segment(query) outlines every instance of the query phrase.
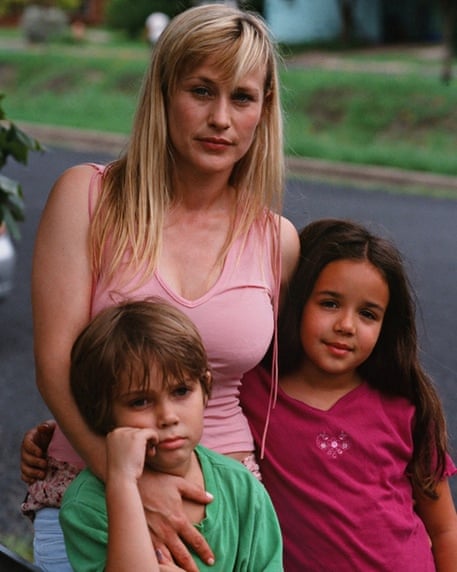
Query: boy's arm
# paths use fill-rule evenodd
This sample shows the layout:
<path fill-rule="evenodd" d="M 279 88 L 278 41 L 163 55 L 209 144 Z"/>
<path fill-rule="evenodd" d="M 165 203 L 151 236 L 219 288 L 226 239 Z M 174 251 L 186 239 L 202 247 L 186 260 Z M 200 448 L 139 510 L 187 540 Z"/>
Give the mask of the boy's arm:
<path fill-rule="evenodd" d="M 74 569 L 112 572 L 129 570 L 155 572 L 185 572 L 170 561 L 159 564 L 150 536 L 145 517 L 137 482 L 143 471 L 146 445 L 149 440 L 157 437 L 153 430 L 123 427 L 115 430 L 107 438 L 107 480 L 106 485 L 86 471 L 76 478 L 65 495 L 60 515 L 68 556 Z"/>
<path fill-rule="evenodd" d="M 150 536 L 138 487 L 138 480 L 143 473 L 146 448 L 149 440 L 157 437 L 155 432 L 150 429 L 141 429 L 126 427 L 121 427 L 116 429 L 107 436 L 107 477 L 105 489 L 108 518 L 108 542 L 106 568 L 106 572 L 122 572 L 126 570 L 135 570 L 135 572 L 159 572 L 159 566 L 154 548 Z"/>
<path fill-rule="evenodd" d="M 106 487 L 106 494 L 109 528 L 106 572 L 112 572 L 129 570 L 157 572 L 159 568 L 155 552 L 150 537 L 144 514 L 143 507 L 136 483 L 127 481 L 121 478 L 109 478 Z"/>
<path fill-rule="evenodd" d="M 457 516 L 450 489 L 448 479 L 444 479 L 437 484 L 437 491 L 439 498 L 435 500 L 427 497 L 420 493 L 415 496 L 416 503 L 415 507 L 417 512 L 423 521 L 431 540 L 433 553 L 435 561 L 437 572 L 457 572 Z"/>

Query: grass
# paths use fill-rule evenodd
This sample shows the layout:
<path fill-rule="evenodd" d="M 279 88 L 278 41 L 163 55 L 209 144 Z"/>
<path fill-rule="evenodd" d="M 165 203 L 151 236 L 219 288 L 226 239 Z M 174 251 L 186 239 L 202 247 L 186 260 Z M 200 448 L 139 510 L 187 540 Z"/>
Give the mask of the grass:
<path fill-rule="evenodd" d="M 453 149 L 456 143 L 457 123 L 457 86 L 442 86 L 435 77 L 420 77 L 409 75 L 394 79 L 386 74 L 371 74 L 314 70 L 291 70 L 281 75 L 284 88 L 284 106 L 286 110 L 286 150 L 289 154 L 357 163 L 389 166 L 448 174 L 457 175 L 457 163 Z"/>
<path fill-rule="evenodd" d="M 8 535 L 0 535 L 0 543 L 7 547 L 10 551 L 14 552 L 29 562 L 33 562 L 33 551 L 32 542 L 30 538 L 20 538 L 14 535 L 10 534 Z"/>
<path fill-rule="evenodd" d="M 333 52 L 344 65 L 336 69 L 325 69 L 319 66 L 296 68 L 291 65 L 281 70 L 286 129 L 286 153 L 293 155 L 364 164 L 381 165 L 453 175 L 457 175 L 455 152 L 457 125 L 457 81 L 446 86 L 439 81 L 439 66 L 437 62 L 423 61 L 414 53 L 403 52 L 383 54 L 375 51 L 370 59 L 366 52 Z M 6 93 L 4 104 L 7 115 L 15 120 L 91 129 L 126 134 L 130 129 L 141 80 L 149 58 L 149 49 L 145 42 L 130 43 L 110 35 L 104 35 L 102 41 L 85 41 L 80 46 L 68 41 L 30 48 L 24 47 L 15 33 L 8 30 L 4 38 L 0 29 L 0 90 Z M 382 62 L 388 65 L 401 65 L 404 73 L 388 74 L 380 70 Z M 357 64 L 365 64 L 376 62 L 375 71 L 356 71 Z M 15 39 L 18 48 L 10 48 Z"/>

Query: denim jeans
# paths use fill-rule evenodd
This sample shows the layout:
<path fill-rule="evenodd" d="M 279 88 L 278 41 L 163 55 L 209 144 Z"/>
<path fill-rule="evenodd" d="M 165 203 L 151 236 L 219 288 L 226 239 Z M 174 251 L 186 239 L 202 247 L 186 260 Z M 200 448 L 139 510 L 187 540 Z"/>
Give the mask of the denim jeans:
<path fill-rule="evenodd" d="M 64 541 L 63 533 L 59 521 L 59 509 L 55 508 L 43 508 L 36 512 L 34 523 L 34 539 L 33 543 L 35 564 L 42 568 L 43 572 L 73 572 L 67 557 Z"/>

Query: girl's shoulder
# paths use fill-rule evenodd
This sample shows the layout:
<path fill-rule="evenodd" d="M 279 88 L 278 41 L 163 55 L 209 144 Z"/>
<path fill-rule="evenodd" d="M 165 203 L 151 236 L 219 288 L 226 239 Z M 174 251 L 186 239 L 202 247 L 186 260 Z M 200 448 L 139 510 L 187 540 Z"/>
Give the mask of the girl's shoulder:
<path fill-rule="evenodd" d="M 407 426 L 412 424 L 415 416 L 416 409 L 413 403 L 405 397 L 398 395 L 391 395 L 383 392 L 378 389 L 373 387 L 365 381 L 363 385 L 363 390 L 360 395 L 361 401 L 363 398 L 366 410 L 373 408 L 377 409 L 379 413 L 384 415 L 391 420 L 394 425 L 402 425 L 406 422 Z"/>

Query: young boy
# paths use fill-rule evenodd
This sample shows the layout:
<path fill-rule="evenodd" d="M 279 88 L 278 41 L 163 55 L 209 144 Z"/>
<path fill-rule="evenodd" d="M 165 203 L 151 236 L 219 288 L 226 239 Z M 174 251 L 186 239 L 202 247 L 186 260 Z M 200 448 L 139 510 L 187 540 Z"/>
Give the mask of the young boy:
<path fill-rule="evenodd" d="M 156 471 L 182 477 L 212 492 L 214 500 L 205 507 L 190 503 L 185 506 L 188 518 L 201 530 L 216 556 L 214 566 L 207 566 L 194 554 L 194 559 L 200 570 L 228 571 L 282 571 L 282 539 L 276 515 L 264 487 L 241 463 L 210 451 L 198 445 L 203 430 L 203 412 L 210 392 L 211 376 L 201 339 L 193 323 L 177 309 L 159 300 L 127 302 L 100 312 L 78 337 L 72 350 L 70 377 L 71 389 L 83 417 L 94 432 L 107 435 L 107 479 L 104 485 L 88 468 L 82 471 L 65 493 L 60 515 L 69 559 L 75 571 L 154 570 L 181 570 L 176 567 L 160 567 L 150 538 L 138 485 L 147 486 L 147 472 Z"/>

